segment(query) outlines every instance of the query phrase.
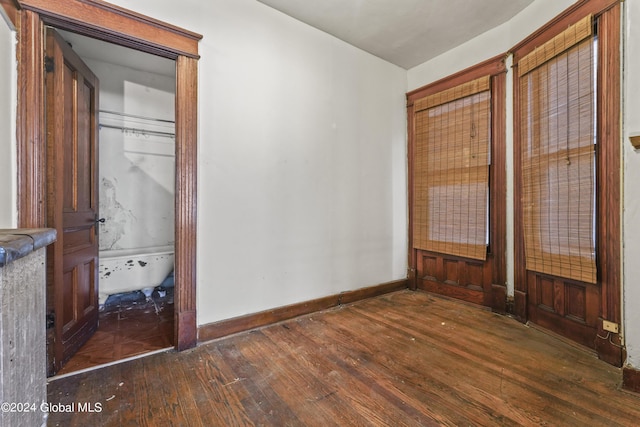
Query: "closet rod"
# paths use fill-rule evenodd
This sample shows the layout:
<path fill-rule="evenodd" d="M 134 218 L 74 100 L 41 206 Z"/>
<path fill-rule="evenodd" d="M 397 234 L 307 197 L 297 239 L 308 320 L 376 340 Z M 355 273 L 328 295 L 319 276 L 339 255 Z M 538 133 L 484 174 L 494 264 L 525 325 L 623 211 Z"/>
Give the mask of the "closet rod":
<path fill-rule="evenodd" d="M 148 135 L 160 136 L 164 136 L 168 137 L 175 138 L 175 133 L 148 130 L 137 128 L 131 128 L 119 126 L 110 125 L 106 124 L 99 124 L 99 129 L 105 128 L 116 129 L 120 130 L 124 132 L 131 132 L 135 134 Z"/>
<path fill-rule="evenodd" d="M 118 112 L 114 111 L 104 110 L 99 110 L 99 113 L 105 113 L 112 114 L 124 117 L 129 117 L 142 119 L 155 121 L 160 122 L 175 124 L 175 121 L 163 119 L 147 117 L 144 116 L 125 113 Z"/>

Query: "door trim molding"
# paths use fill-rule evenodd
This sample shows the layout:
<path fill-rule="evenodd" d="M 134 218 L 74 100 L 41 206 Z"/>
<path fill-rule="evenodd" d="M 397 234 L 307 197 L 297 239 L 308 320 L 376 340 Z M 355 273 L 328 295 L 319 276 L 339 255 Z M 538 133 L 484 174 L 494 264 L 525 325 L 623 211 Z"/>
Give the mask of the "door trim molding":
<path fill-rule="evenodd" d="M 99 0 L 23 0 L 19 2 L 18 36 L 18 99 L 17 118 L 18 196 L 18 223 L 21 228 L 38 228 L 46 226 L 46 132 L 44 116 L 43 37 L 43 25 L 47 24 L 108 42 L 176 60 L 176 146 L 175 291 L 175 345 L 178 350 L 194 347 L 197 343 L 196 304 L 197 166 L 197 77 L 198 42 L 202 36 L 110 4 Z"/>

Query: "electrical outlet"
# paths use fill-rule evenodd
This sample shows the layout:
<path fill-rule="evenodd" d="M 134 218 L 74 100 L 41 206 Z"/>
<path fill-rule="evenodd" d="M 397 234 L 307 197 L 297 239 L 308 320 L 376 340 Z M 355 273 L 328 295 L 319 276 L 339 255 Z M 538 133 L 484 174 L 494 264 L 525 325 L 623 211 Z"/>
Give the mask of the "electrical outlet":
<path fill-rule="evenodd" d="M 603 321 L 603 328 L 606 332 L 607 331 L 614 333 L 619 333 L 619 325 L 616 323 L 604 320 Z"/>

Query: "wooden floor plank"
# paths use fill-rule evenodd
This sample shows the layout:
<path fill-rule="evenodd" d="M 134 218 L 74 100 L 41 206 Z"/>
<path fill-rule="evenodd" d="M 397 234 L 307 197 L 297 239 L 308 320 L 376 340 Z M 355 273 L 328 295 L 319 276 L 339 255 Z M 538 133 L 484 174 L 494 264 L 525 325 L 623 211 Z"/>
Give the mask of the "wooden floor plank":
<path fill-rule="evenodd" d="M 406 402 L 421 412 L 429 414 L 441 425 L 463 425 L 481 416 L 493 415 L 494 411 L 490 405 L 485 405 L 477 400 L 469 400 L 470 394 L 461 393 L 430 373 L 435 372 L 432 362 L 420 370 L 420 364 L 430 359 L 425 350 L 410 336 L 399 337 L 390 329 L 384 327 L 372 334 L 377 338 L 363 342 L 359 339 L 365 331 L 360 326 L 369 322 L 360 323 L 353 320 L 349 322 L 350 328 L 339 327 L 344 338 L 335 336 L 330 339 L 340 342 L 344 351 L 349 351 L 355 346 L 360 346 L 361 357 L 368 360 L 364 369 L 370 370 L 369 376 L 382 380 L 388 390 L 392 390 Z M 461 371 L 448 360 L 444 370 Z M 498 417 L 503 425 L 516 425 L 505 418 Z M 339 317 L 344 318 L 349 313 L 341 313 Z M 444 417 L 436 415 L 441 413 L 448 414 Z M 325 317 L 328 323 L 336 323 Z M 322 325 L 321 331 L 327 329 Z M 463 371 L 468 371 L 466 366 Z"/>
<path fill-rule="evenodd" d="M 601 402 L 600 397 L 589 388 L 585 389 L 581 388 L 582 398 L 576 401 L 565 397 L 571 390 L 572 383 L 568 383 L 568 389 L 561 384 L 555 383 L 546 373 L 549 366 L 536 362 L 511 366 L 504 364 L 507 360 L 500 356 L 502 352 L 490 350 L 499 348 L 492 343 L 488 334 L 478 334 L 483 336 L 484 340 L 474 342 L 475 335 L 460 335 L 452 334 L 448 328 L 437 328 L 429 327 L 424 335 L 418 335 L 420 339 L 430 341 L 431 345 L 438 345 L 439 352 L 444 350 L 448 361 L 459 360 L 473 362 L 474 370 L 464 369 L 478 379 L 485 377 L 482 383 L 485 388 L 492 377 L 499 376 L 529 389 L 537 387 L 536 392 L 545 396 L 555 404 L 543 407 L 547 411 L 557 411 L 554 417 L 565 417 L 567 421 L 580 422 L 592 422 L 609 423 L 608 419 L 590 411 L 589 408 L 597 407 Z M 385 319 L 377 310 L 366 310 L 362 307 L 355 307 L 363 315 L 369 317 L 374 321 L 383 323 L 388 322 L 389 327 L 397 328 L 406 333 L 418 332 L 417 328 L 408 328 L 402 324 L 391 321 L 388 313 L 384 313 Z M 454 316 L 450 316 L 446 323 L 450 323 Z M 474 381 L 470 376 L 467 381 Z M 479 333 L 483 331 L 476 328 Z M 515 353 L 512 357 L 518 357 Z M 448 369 L 452 369 L 451 364 Z"/>
<path fill-rule="evenodd" d="M 490 426 L 532 425 L 635 426 L 640 418 L 640 397 L 620 390 L 622 371 L 596 359 L 594 354 L 504 316 L 422 292 L 402 291 L 294 319 L 209 343 L 183 353 L 168 352 L 52 381 L 48 387 L 49 403 L 99 402 L 104 406 L 101 413 L 50 413 L 49 426 L 134 426 L 330 426 L 431 426 L 483 425 Z"/>

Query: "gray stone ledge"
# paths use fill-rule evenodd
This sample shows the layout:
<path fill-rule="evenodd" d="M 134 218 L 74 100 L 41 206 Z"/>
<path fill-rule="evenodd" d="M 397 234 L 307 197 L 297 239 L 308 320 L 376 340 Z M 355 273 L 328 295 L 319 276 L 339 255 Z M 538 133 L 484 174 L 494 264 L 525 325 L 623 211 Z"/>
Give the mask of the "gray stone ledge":
<path fill-rule="evenodd" d="M 26 228 L 22 229 L 0 229 L 0 268 L 8 264 L 54 242 L 56 239 L 56 230 L 48 228 Z"/>

